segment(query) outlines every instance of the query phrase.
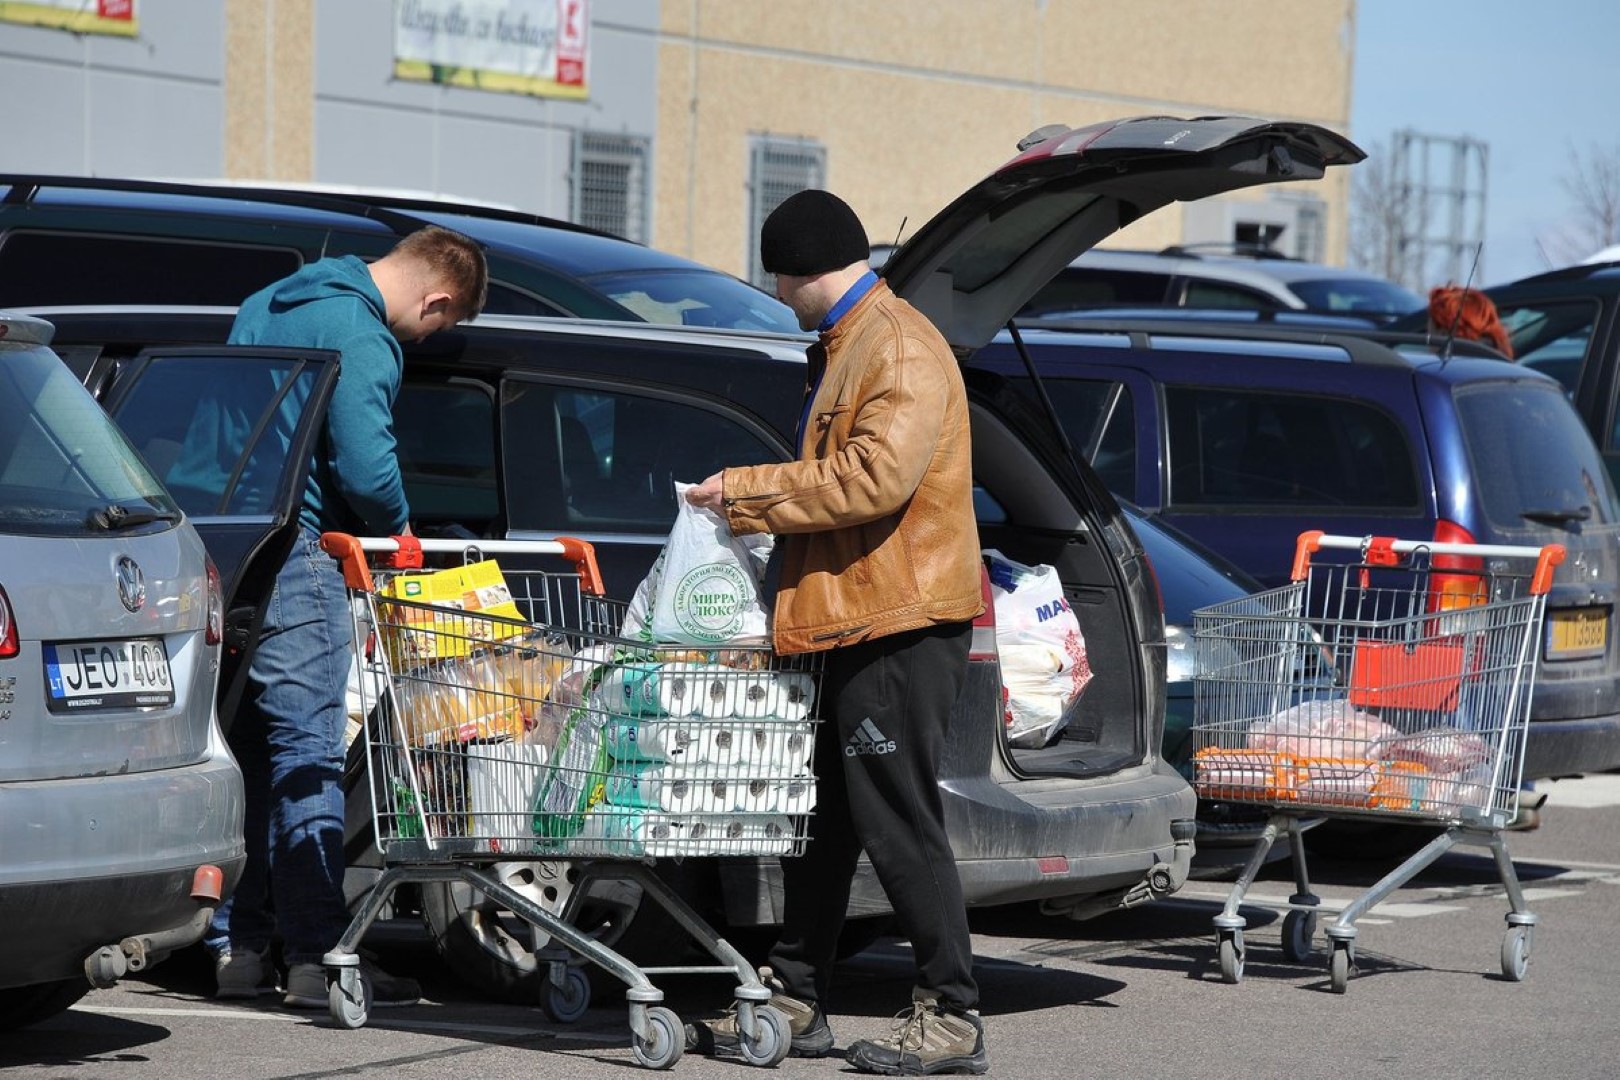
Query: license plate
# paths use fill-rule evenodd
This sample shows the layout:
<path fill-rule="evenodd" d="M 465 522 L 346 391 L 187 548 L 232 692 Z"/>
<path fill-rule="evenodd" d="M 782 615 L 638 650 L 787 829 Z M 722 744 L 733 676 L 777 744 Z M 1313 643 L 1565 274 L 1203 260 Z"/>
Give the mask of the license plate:
<path fill-rule="evenodd" d="M 173 704 L 175 697 L 166 647 L 160 638 L 50 643 L 43 645 L 47 710 L 53 713 L 70 713 Z"/>
<path fill-rule="evenodd" d="M 1546 617 L 1546 642 L 1545 655 L 1548 660 L 1566 660 L 1605 656 L 1607 648 L 1609 617 L 1607 608 L 1582 608 L 1547 612 Z"/>

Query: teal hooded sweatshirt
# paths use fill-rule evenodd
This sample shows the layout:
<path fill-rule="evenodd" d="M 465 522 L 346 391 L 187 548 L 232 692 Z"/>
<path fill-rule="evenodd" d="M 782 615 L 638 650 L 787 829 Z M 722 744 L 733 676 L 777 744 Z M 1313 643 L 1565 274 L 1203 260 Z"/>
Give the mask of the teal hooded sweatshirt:
<path fill-rule="evenodd" d="M 300 520 L 315 531 L 341 530 L 368 535 L 398 535 L 409 521 L 408 508 L 396 453 L 392 408 L 402 382 L 403 347 L 387 327 L 385 304 L 364 262 L 354 255 L 320 260 L 250 296 L 240 307 L 229 338 L 230 344 L 328 349 L 341 353 L 340 373 L 309 471 Z M 302 409 L 302 403 L 288 400 L 282 408 Z"/>

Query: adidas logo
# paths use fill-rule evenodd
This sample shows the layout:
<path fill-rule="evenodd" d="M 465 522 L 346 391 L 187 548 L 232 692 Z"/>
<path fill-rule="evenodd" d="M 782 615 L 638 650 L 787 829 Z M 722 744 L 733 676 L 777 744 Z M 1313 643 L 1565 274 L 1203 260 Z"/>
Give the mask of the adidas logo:
<path fill-rule="evenodd" d="M 861 724 L 849 739 L 844 748 L 845 755 L 851 757 L 875 754 L 887 754 L 895 751 L 896 743 L 891 739 L 887 739 L 868 716 Z"/>

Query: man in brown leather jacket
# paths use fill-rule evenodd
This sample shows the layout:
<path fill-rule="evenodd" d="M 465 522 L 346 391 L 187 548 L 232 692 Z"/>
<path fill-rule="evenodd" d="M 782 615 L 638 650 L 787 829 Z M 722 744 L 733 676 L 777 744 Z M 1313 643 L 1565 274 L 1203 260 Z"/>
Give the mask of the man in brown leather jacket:
<path fill-rule="evenodd" d="M 808 384 L 795 462 L 727 469 L 687 492 L 689 501 L 723 514 L 735 534 L 774 533 L 781 567 L 772 625 L 774 647 L 783 654 L 827 650 L 816 761 L 818 800 L 804 856 L 783 861 L 785 921 L 763 976 L 790 1022 L 794 1054 L 822 1057 L 835 1045 L 823 1009 L 858 856 L 865 849 L 917 959 L 913 1002 L 889 1037 L 852 1044 L 847 1060 L 861 1071 L 891 1074 L 983 1073 L 987 1067 L 962 890 L 944 825 L 937 773 L 953 704 L 965 679 L 972 619 L 983 610 L 979 548 L 972 503 L 971 451 L 966 399 L 958 363 L 937 329 L 869 270 L 866 232 L 850 207 L 828 192 L 809 190 L 788 198 L 766 219 L 761 236 L 761 259 L 804 329 L 820 331 L 808 354 Z M 691 1030 L 693 1047 L 729 1057 L 737 1051 L 734 1016 Z"/>

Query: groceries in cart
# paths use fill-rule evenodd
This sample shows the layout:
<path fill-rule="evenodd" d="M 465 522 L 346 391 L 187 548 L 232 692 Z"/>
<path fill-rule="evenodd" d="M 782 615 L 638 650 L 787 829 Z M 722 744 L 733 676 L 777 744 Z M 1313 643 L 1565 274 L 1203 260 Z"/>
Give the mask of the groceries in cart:
<path fill-rule="evenodd" d="M 801 849 L 815 797 L 811 768 L 816 669 L 807 658 L 777 658 L 761 640 L 742 638 L 702 645 L 654 640 L 649 625 L 639 637 L 624 637 L 626 605 L 582 592 L 576 579 L 480 560 L 440 575 L 397 575 L 367 596 L 365 611 L 381 647 L 369 650 L 367 687 L 376 690 L 378 668 L 387 671 L 370 742 L 381 839 L 470 842 L 475 852 L 640 858 L 709 854 L 778 855 Z M 746 570 L 748 603 L 758 609 L 756 570 L 734 561 L 724 579 Z M 714 612 L 715 588 L 676 589 L 708 607 L 692 611 Z M 687 544 L 688 556 L 715 558 L 711 545 Z"/>
<path fill-rule="evenodd" d="M 1523 739 L 1536 658 L 1536 635 L 1559 549 L 1497 549 L 1376 539 L 1357 541 L 1308 533 L 1302 539 L 1291 584 L 1195 612 L 1198 655 L 1195 784 L 1206 797 L 1413 816 L 1448 821 L 1511 818 L 1522 765 Z M 1312 564 L 1313 545 L 1363 546 L 1356 562 Z M 1474 568 L 1430 565 L 1439 548 L 1468 552 Z M 1504 567 L 1514 558 L 1536 557 L 1533 573 L 1512 574 Z"/>
<path fill-rule="evenodd" d="M 1052 565 L 1027 566 L 990 549 L 983 552 L 990 581 L 1001 673 L 1007 696 L 1006 732 L 1009 745 L 1025 748 L 1041 748 L 1056 739 L 1067 724 L 1073 707 L 1092 677 L 1080 624 L 1064 595 L 1062 583 Z"/>
<path fill-rule="evenodd" d="M 576 662 L 586 671 L 585 694 L 560 733 L 551 770 L 542 778 L 535 798 L 534 834 L 562 842 L 576 852 L 673 856 L 684 854 L 786 854 L 802 833 L 793 819 L 813 809 L 811 710 L 816 686 L 807 672 L 771 669 L 759 652 L 728 650 L 714 654 L 669 650 L 614 651 L 585 654 Z"/>
<path fill-rule="evenodd" d="M 484 560 L 436 572 L 396 575 L 383 582 L 381 595 L 412 602 L 399 608 L 402 623 L 387 638 L 396 667 L 428 659 L 467 656 L 482 639 L 498 640 L 513 637 L 524 631 L 519 621 L 522 617 L 496 560 Z M 471 617 L 461 621 L 445 614 L 445 609 L 468 612 Z M 495 616 L 488 620 L 477 616 Z"/>
<path fill-rule="evenodd" d="M 1452 807 L 1488 805 L 1491 747 L 1479 733 L 1439 722 L 1408 733 L 1357 707 L 1347 696 L 1310 699 L 1249 724 L 1241 748 L 1204 747 L 1195 752 L 1196 784 L 1215 798 L 1299 801 L 1321 806 L 1357 806 L 1377 809 L 1438 812 Z"/>

